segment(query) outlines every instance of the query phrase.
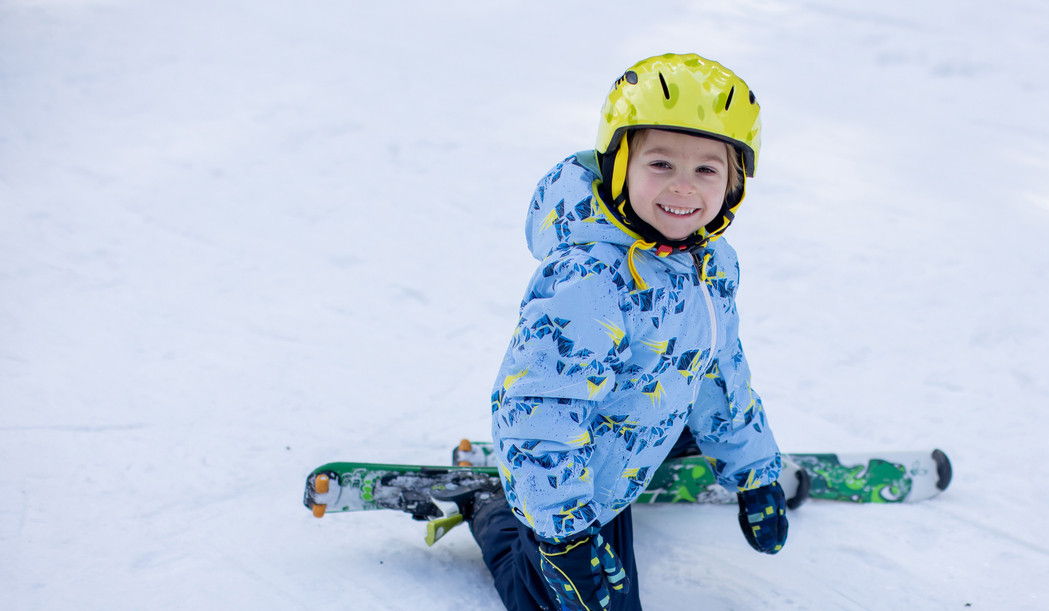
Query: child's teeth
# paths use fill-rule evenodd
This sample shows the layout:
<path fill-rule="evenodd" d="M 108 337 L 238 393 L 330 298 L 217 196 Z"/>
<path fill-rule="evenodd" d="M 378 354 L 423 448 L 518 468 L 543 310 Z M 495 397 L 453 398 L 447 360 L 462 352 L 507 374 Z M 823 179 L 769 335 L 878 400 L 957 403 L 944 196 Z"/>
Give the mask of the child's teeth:
<path fill-rule="evenodd" d="M 697 209 L 684 209 L 670 208 L 666 206 L 661 205 L 660 207 L 665 211 L 672 214 L 677 215 L 685 216 L 693 213 Z"/>

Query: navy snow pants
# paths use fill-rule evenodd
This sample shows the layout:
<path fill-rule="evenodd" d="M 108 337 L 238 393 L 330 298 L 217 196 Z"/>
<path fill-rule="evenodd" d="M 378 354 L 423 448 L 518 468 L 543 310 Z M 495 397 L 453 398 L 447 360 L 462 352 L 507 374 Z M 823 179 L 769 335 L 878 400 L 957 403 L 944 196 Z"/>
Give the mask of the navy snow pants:
<path fill-rule="evenodd" d="M 482 551 L 483 560 L 493 576 L 496 588 L 508 611 L 558 610 L 552 594 L 542 576 L 539 561 L 538 543 L 532 531 L 515 517 L 504 496 L 500 494 L 478 507 L 470 525 L 471 531 Z M 632 611 L 641 609 L 636 561 L 634 556 L 631 508 L 627 507 L 600 531 L 618 555 L 630 580 L 631 588 L 626 595 L 612 592 L 611 607 L 614 611 Z M 669 453 L 668 459 L 701 454 L 696 441 L 686 427 Z"/>
<path fill-rule="evenodd" d="M 540 572 L 538 543 L 532 530 L 516 518 L 503 495 L 499 494 L 480 506 L 470 524 L 471 531 L 482 551 L 483 560 L 493 576 L 496 588 L 508 611 L 522 611 L 557 610 L 553 595 Z M 631 511 L 629 506 L 601 529 L 601 534 L 618 555 L 631 582 L 631 589 L 626 595 L 612 591 L 611 608 L 615 611 L 632 611 L 641 609 L 638 593 L 638 581 L 633 546 Z"/>

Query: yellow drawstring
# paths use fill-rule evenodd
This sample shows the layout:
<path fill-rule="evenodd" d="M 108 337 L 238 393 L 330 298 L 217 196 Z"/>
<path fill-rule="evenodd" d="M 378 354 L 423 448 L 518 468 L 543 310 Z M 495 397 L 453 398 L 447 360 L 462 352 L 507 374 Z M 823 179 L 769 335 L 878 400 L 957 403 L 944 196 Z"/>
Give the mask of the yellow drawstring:
<path fill-rule="evenodd" d="M 631 276 L 635 283 L 637 290 L 645 290 L 649 288 L 637 270 L 634 259 L 636 253 L 638 249 L 647 250 L 657 246 L 652 242 L 647 242 L 641 239 L 637 239 L 629 248 L 627 254 L 627 263 Z"/>
<path fill-rule="evenodd" d="M 709 277 L 707 271 L 709 262 L 712 255 L 710 252 L 704 253 L 704 255 L 700 272 L 700 277 L 702 282 L 707 283 L 709 282 Z"/>

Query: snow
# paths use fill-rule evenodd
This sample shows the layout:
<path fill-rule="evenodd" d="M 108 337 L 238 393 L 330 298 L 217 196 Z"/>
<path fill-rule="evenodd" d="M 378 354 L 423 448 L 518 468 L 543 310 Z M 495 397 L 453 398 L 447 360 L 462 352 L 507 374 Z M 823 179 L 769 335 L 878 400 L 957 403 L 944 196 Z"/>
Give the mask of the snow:
<path fill-rule="evenodd" d="M 756 554 L 744 543 L 731 506 L 645 506 L 634 513 L 643 601 L 648 609 L 1041 609 L 1049 606 L 1045 447 L 1049 390 L 1049 130 L 1048 7 L 1032 0 L 859 3 L 833 0 L 666 2 L 641 11 L 634 2 L 548 3 L 454 1 L 437 3 L 6 0 L 0 6 L 0 586 L 8 609 L 495 609 L 500 604 L 465 528 L 427 549 L 421 525 L 391 511 L 312 517 L 299 501 L 305 475 L 332 459 L 444 463 L 456 439 L 488 437 L 488 394 L 533 264 L 523 243 L 522 220 L 535 181 L 561 156 L 592 146 L 600 103 L 611 82 L 636 59 L 666 51 L 695 51 L 731 66 L 750 82 L 764 108 L 764 143 L 757 176 L 730 236 L 745 272 L 740 296 L 745 346 L 780 444 L 787 451 L 852 451 L 942 448 L 952 456 L 956 477 L 949 491 L 929 502 L 889 507 L 811 502 L 792 514 L 790 544 L 775 558 Z"/>

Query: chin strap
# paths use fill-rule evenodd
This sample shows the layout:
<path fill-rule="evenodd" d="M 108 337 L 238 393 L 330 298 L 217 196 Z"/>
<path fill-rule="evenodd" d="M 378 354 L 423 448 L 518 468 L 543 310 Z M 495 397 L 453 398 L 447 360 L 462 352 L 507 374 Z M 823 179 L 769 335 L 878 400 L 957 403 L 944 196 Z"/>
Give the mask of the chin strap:
<path fill-rule="evenodd" d="M 619 208 L 619 212 L 625 215 L 626 197 L 623 196 L 626 181 L 629 158 L 629 151 L 628 138 L 624 136 L 615 155 L 612 168 L 612 174 L 609 187 L 613 205 Z"/>

